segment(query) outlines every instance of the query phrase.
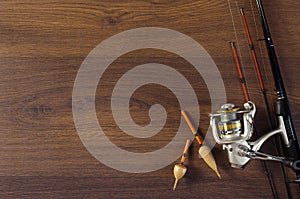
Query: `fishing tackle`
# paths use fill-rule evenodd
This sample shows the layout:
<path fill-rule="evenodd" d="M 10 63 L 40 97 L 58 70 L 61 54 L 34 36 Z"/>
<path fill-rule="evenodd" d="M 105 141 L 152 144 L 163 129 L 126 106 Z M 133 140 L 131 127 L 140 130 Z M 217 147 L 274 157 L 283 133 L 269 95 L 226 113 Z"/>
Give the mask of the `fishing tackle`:
<path fill-rule="evenodd" d="M 188 138 L 186 142 L 186 143 L 181 159 L 180 163 L 175 165 L 173 171 L 175 179 L 174 186 L 173 185 L 173 190 L 175 190 L 179 180 L 182 178 L 183 178 L 187 171 L 187 167 L 184 164 L 185 158 L 188 152 L 188 149 L 190 144 L 190 140 Z"/>
<path fill-rule="evenodd" d="M 262 77 L 259 66 L 257 57 L 255 51 L 254 45 L 250 33 L 245 13 L 243 8 L 240 8 L 240 13 L 244 28 L 248 43 L 251 54 L 252 60 L 255 67 L 257 78 L 258 81 L 263 95 L 267 113 L 267 117 L 269 124 L 270 127 L 274 126 L 272 121 L 271 118 L 272 113 L 271 113 L 268 100 L 266 91 Z M 262 161 L 262 165 L 266 173 L 272 190 L 273 196 L 275 199 L 278 198 L 274 182 L 269 172 L 269 170 L 265 161 Z M 290 188 L 287 182 L 288 178 L 286 170 L 283 164 L 279 164 L 284 178 L 287 191 L 290 199 L 291 197 L 291 193 Z M 282 147 L 280 142 L 280 138 L 276 134 L 273 140 L 273 144 L 275 145 L 276 151 L 278 155 L 282 155 Z M 251 6 L 252 8 L 252 5 L 251 0 L 250 0 Z"/>
<path fill-rule="evenodd" d="M 262 25 L 267 48 L 277 92 L 277 101 L 275 110 L 277 119 L 277 128 L 265 134 L 255 141 L 248 141 L 252 138 L 253 132 L 253 123 L 256 110 L 255 104 L 248 100 L 244 105 L 244 109 L 240 109 L 233 104 L 225 104 L 215 113 L 210 114 L 210 125 L 212 129 L 212 133 L 214 138 L 217 143 L 223 145 L 223 149 L 227 150 L 229 161 L 232 167 L 237 168 L 242 168 L 252 159 L 268 160 L 280 162 L 294 170 L 296 174 L 296 179 L 294 182 L 300 182 L 300 149 L 293 121 L 289 103 L 281 75 L 274 47 L 268 27 L 261 0 L 256 0 L 257 5 Z M 271 137 L 278 134 L 279 134 L 284 145 L 285 153 L 285 157 L 275 156 L 263 153 L 259 151 L 263 144 Z M 252 40 L 250 39 L 249 41 L 253 50 Z M 265 90 L 262 85 L 262 90 L 265 96 Z M 252 58 L 256 60 L 255 52 Z M 259 68 L 256 61 L 256 70 Z M 261 84 L 263 80 L 259 79 Z"/>
<path fill-rule="evenodd" d="M 285 89 L 274 47 L 263 8 L 261 0 L 256 0 L 258 11 L 260 18 L 272 71 L 277 93 L 277 100 L 275 109 L 276 121 L 276 129 L 270 131 L 254 141 L 251 140 L 254 130 L 254 119 L 256 111 L 256 107 L 254 103 L 250 101 L 245 82 L 245 79 L 242 73 L 236 50 L 233 42 L 230 42 L 231 47 L 239 75 L 242 82 L 242 86 L 245 98 L 244 108 L 240 108 L 230 103 L 222 105 L 219 110 L 215 113 L 210 114 L 210 124 L 213 136 L 216 142 L 222 145 L 224 150 L 227 150 L 229 162 L 233 168 L 244 168 L 251 159 L 263 160 L 280 162 L 294 171 L 296 175 L 296 179 L 288 182 L 300 183 L 300 144 L 298 140 L 296 131 L 288 98 Z M 253 44 L 250 35 L 243 9 L 240 9 L 245 30 L 247 35 L 248 41 L 259 82 L 267 107 L 268 115 L 270 115 L 270 110 L 268 105 L 266 92 L 258 65 L 257 57 L 256 57 Z M 279 135 L 283 144 L 284 153 L 284 157 L 267 154 L 259 151 L 265 142 L 275 135 Z M 195 137 L 201 146 L 199 150 L 199 154 L 216 173 L 220 177 L 212 154 L 209 155 L 208 161 L 204 158 L 208 150 L 196 132 L 184 111 L 181 111 L 183 116 Z M 174 189 L 178 181 L 185 175 L 187 168 L 181 163 L 174 166 L 174 175 L 176 179 Z M 214 164 L 209 165 L 210 161 Z M 269 123 L 271 124 L 270 116 Z"/>
<path fill-rule="evenodd" d="M 253 123 L 256 110 L 255 103 L 249 101 L 244 104 L 244 110 L 239 109 L 233 104 L 223 104 L 218 112 L 214 114 L 210 114 L 210 125 L 212 129 L 212 133 L 214 138 L 217 143 L 223 145 L 223 149 L 228 151 L 229 162 L 230 162 L 232 167 L 237 168 L 242 168 L 248 163 L 250 159 L 254 159 L 269 160 L 281 162 L 290 167 L 295 171 L 298 172 L 300 171 L 300 160 L 293 161 L 288 158 L 274 156 L 267 154 L 259 152 L 259 151 L 262 146 L 268 139 L 276 134 L 280 134 L 283 141 L 286 146 L 289 146 L 291 144 L 287 135 L 287 130 L 284 122 L 284 118 L 282 115 L 278 115 L 278 128 L 267 133 L 257 140 L 253 142 L 249 141 L 252 136 L 253 132 Z"/>
<path fill-rule="evenodd" d="M 186 113 L 183 109 L 181 112 L 181 113 L 187 123 L 195 138 L 198 142 L 200 146 L 198 151 L 199 157 L 203 159 L 206 164 L 215 172 L 217 176 L 221 179 L 221 176 L 217 168 L 216 162 L 214 157 L 211 151 L 211 149 L 207 144 L 203 142 L 197 133 L 197 132 L 193 126 Z"/>
<path fill-rule="evenodd" d="M 213 154 L 211 153 L 211 149 L 203 142 L 199 136 L 196 131 L 184 110 L 182 110 L 181 113 L 188 125 L 200 146 L 199 151 L 198 150 L 199 155 L 206 163 L 217 175 L 221 180 L 221 176 L 217 168 L 217 167 Z M 173 171 L 175 179 L 173 190 L 175 190 L 178 182 L 181 178 L 183 178 L 187 171 L 187 167 L 184 164 L 185 159 L 188 152 L 188 149 L 190 144 L 190 140 L 188 138 L 186 142 L 186 143 L 181 159 L 180 163 L 175 165 Z"/>
<path fill-rule="evenodd" d="M 245 78 L 242 71 L 239 59 L 237 53 L 234 42 L 229 42 L 230 44 L 233 55 L 235 62 L 235 63 L 239 77 L 239 78 L 241 82 L 242 87 L 246 103 L 248 100 L 249 102 L 249 95 L 247 90 Z"/>
<path fill-rule="evenodd" d="M 256 0 L 259 15 L 265 40 L 266 45 L 269 59 L 277 92 L 276 113 L 278 120 L 278 126 L 283 125 L 286 130 L 286 135 L 288 142 L 284 142 L 284 146 L 286 159 L 293 162 L 292 167 L 295 172 L 296 176 L 295 182 L 300 182 L 300 147 L 296 132 L 293 118 L 292 113 L 281 74 L 280 69 L 275 51 L 275 48 L 272 40 L 267 21 L 261 0 Z"/>
<path fill-rule="evenodd" d="M 251 37 L 249 31 L 245 15 L 243 9 L 241 9 L 241 13 L 243 20 L 245 28 L 245 31 L 247 35 L 249 45 L 255 66 L 258 79 L 260 83 L 262 92 L 264 96 L 265 103 L 267 108 L 267 115 L 269 120 L 269 124 L 271 124 L 270 117 L 270 111 L 267 99 L 266 93 L 263 82 L 261 78 L 261 74 L 258 65 L 257 59 L 255 53 L 254 48 Z M 246 102 L 250 101 L 249 95 L 248 92 L 246 85 L 246 81 L 243 73 L 237 52 L 234 42 L 229 42 L 232 50 L 233 56 L 241 84 L 243 90 L 245 101 Z M 271 187 L 274 198 L 277 199 L 277 194 L 275 186 L 272 177 L 265 161 L 262 161 L 262 166 L 268 178 L 269 183 Z M 287 179 L 283 165 L 281 165 L 281 168 L 283 172 L 285 179 Z M 274 144 L 276 145 L 276 149 L 278 146 L 275 141 Z"/>

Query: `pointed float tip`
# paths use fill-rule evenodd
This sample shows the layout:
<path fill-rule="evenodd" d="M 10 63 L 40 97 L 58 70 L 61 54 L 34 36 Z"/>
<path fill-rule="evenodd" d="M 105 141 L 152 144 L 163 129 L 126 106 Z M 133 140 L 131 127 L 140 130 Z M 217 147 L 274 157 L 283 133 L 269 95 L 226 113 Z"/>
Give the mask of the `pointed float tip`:
<path fill-rule="evenodd" d="M 175 182 L 173 188 L 173 192 L 175 190 L 178 182 L 178 179 L 175 179 Z"/>
<path fill-rule="evenodd" d="M 223 179 L 222 178 L 218 170 L 215 171 L 216 173 L 219 178 L 219 179 Z"/>

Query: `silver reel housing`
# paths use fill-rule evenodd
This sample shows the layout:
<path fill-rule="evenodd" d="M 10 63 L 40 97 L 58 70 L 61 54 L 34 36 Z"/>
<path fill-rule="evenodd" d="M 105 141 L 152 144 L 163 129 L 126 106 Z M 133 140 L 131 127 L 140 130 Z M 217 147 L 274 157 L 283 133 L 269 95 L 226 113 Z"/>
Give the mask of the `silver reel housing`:
<path fill-rule="evenodd" d="M 234 104 L 226 104 L 222 105 L 220 109 L 214 114 L 210 114 L 210 125 L 212 129 L 212 133 L 214 138 L 217 143 L 223 145 L 223 149 L 228 151 L 229 162 L 230 162 L 232 167 L 237 168 L 242 168 L 248 163 L 250 159 L 256 159 L 277 161 L 282 162 L 286 164 L 296 164 L 285 160 L 283 157 L 274 156 L 267 154 L 262 153 L 258 151 L 266 140 L 272 136 L 276 134 L 280 134 L 285 145 L 288 146 L 290 145 L 287 135 L 286 130 L 282 116 L 278 115 L 278 128 L 269 132 L 265 134 L 257 140 L 253 142 L 249 142 L 249 140 L 252 136 L 253 132 L 253 123 L 256 110 L 255 103 L 249 101 L 244 104 L 244 110 L 240 110 L 239 108 L 236 108 Z M 292 165 L 288 165 L 292 167 L 296 167 Z"/>
<path fill-rule="evenodd" d="M 216 114 L 210 114 L 210 124 L 212 129 L 212 133 L 214 138 L 217 143 L 223 145 L 223 149 L 228 151 L 228 156 L 232 167 L 241 168 L 251 159 L 244 156 L 239 156 L 240 150 L 240 146 L 251 148 L 247 141 L 252 137 L 253 131 L 253 121 L 256 110 L 255 104 L 250 101 L 244 104 L 244 110 L 240 110 L 239 108 L 236 108 L 234 104 L 225 104 L 221 106 L 220 110 L 218 110 Z"/>
<path fill-rule="evenodd" d="M 256 110 L 254 103 L 249 102 L 244 104 L 245 110 L 241 110 L 238 108 L 236 108 L 234 104 L 226 104 L 222 105 L 219 111 L 215 114 L 210 114 L 210 122 L 212 129 L 214 138 L 218 144 L 226 144 L 231 143 L 235 141 L 244 141 L 248 140 L 252 137 L 253 131 L 253 120 Z"/>

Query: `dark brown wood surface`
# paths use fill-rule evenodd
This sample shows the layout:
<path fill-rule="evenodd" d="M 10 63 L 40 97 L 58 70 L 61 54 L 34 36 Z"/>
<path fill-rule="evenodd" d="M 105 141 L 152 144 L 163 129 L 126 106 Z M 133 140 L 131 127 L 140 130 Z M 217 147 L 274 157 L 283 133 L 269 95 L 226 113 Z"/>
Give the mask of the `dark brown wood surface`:
<path fill-rule="evenodd" d="M 249 17 L 249 25 L 256 47 L 271 107 L 274 99 L 273 82 L 264 44 L 256 40 L 263 38 L 256 10 L 253 20 L 250 1 L 218 0 L 168 0 L 114 1 L 74 0 L 56 1 L 5 0 L 0 2 L 0 170 L 0 198 L 233 198 L 272 198 L 272 193 L 266 176 L 259 161 L 252 161 L 243 171 L 230 168 L 226 154 L 219 146 L 215 146 L 214 152 L 222 178 L 220 181 L 197 155 L 198 146 L 194 142 L 188 160 L 188 172 L 185 178 L 181 180 L 176 191 L 172 190 L 173 181 L 172 164 L 160 170 L 142 174 L 133 174 L 117 171 L 106 166 L 94 158 L 83 145 L 74 126 L 72 111 L 72 89 L 80 65 L 91 50 L 108 37 L 129 29 L 141 27 L 161 27 L 173 29 L 190 36 L 202 45 L 212 57 L 220 70 L 226 89 L 228 102 L 241 106 L 244 100 L 228 42 L 236 40 L 229 7 L 231 8 L 251 99 L 257 104 L 256 128 L 260 135 L 272 128 L 267 124 L 266 110 L 257 80 L 239 15 L 238 8 L 243 6 Z M 168 113 L 168 119 L 163 131 L 152 138 L 140 139 L 130 137 L 118 129 L 111 114 L 110 106 L 110 97 L 114 85 L 124 72 L 137 65 L 152 62 L 159 62 L 175 68 L 189 80 L 198 96 L 201 110 L 200 128 L 205 133 L 209 125 L 210 100 L 207 89 L 202 79 L 185 60 L 174 54 L 159 50 L 143 49 L 120 56 L 109 68 L 102 78 L 97 90 L 96 101 L 97 116 L 110 140 L 118 146 L 126 150 L 136 152 L 146 152 L 156 150 L 167 144 L 175 134 L 164 134 L 177 131 L 180 115 L 180 108 L 175 96 L 166 88 L 156 85 L 147 85 L 136 91 L 131 101 L 131 113 L 136 123 L 142 125 L 149 124 L 148 110 L 151 104 L 158 103 L 164 105 Z M 300 62 L 299 38 L 300 2 L 291 0 L 264 0 L 265 8 L 294 115 L 297 129 L 300 129 L 299 95 L 300 83 L 298 66 Z M 287 198 L 281 172 L 277 163 L 268 163 L 279 198 Z M 296 198 L 300 196 L 298 187 L 292 184 L 292 190 Z M 271 141 L 265 151 L 275 154 L 275 150 Z M 100 89 L 101 83 L 105 85 Z"/>

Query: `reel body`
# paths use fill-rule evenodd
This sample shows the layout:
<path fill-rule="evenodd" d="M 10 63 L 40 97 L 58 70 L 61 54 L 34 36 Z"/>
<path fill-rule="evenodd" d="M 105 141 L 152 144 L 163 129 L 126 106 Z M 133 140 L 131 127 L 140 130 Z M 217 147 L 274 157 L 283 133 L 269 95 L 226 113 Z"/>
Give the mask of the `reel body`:
<path fill-rule="evenodd" d="M 232 167 L 237 168 L 243 168 L 249 161 L 251 159 L 269 160 L 281 162 L 290 167 L 296 171 L 300 171 L 300 160 L 292 161 L 286 159 L 282 157 L 275 156 L 259 152 L 261 147 L 268 139 L 276 134 L 280 134 L 283 142 L 286 146 L 290 146 L 290 142 L 287 136 L 287 133 L 283 117 L 282 115 L 277 115 L 278 128 L 267 133 L 255 141 L 251 142 L 249 141 L 253 134 L 253 123 L 256 110 L 255 103 L 249 101 L 244 104 L 244 111 L 237 108 L 232 104 L 223 104 L 218 112 L 214 114 L 210 114 L 210 125 L 212 129 L 212 133 L 214 138 L 217 143 L 223 145 L 223 150 L 227 150 L 228 154 L 229 161 Z"/>
<path fill-rule="evenodd" d="M 251 148 L 247 141 L 252 137 L 253 131 L 253 120 L 256 110 L 255 104 L 250 101 L 244 104 L 244 110 L 240 110 L 239 108 L 236 108 L 234 104 L 226 104 L 222 105 L 219 111 L 215 114 L 210 114 L 210 124 L 212 129 L 213 137 L 217 143 L 223 145 L 223 149 L 228 151 L 229 162 L 230 162 L 232 167 L 238 168 L 242 168 L 250 159 L 249 157 L 240 155 L 240 146 Z"/>

